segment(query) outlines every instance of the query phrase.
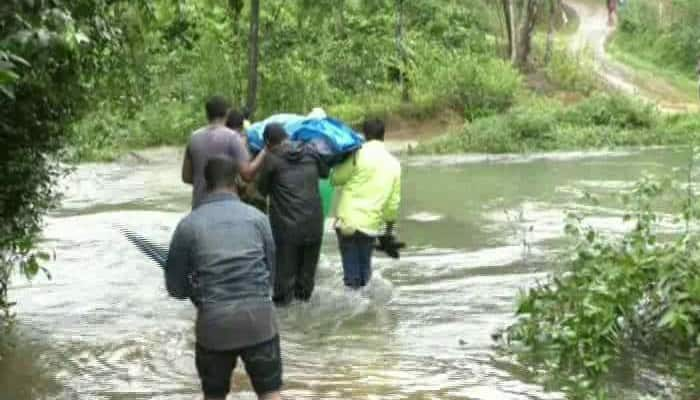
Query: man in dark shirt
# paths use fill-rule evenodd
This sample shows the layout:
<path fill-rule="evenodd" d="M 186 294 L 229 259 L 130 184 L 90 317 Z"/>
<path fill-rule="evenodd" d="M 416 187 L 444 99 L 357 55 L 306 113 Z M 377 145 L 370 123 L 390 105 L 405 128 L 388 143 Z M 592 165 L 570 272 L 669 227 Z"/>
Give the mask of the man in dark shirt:
<path fill-rule="evenodd" d="M 210 158 L 223 155 L 232 158 L 237 164 L 241 177 L 248 182 L 252 181 L 261 165 L 266 152 L 264 148 L 251 163 L 249 160 L 249 155 L 238 134 L 225 126 L 228 112 L 230 107 L 228 101 L 220 96 L 214 96 L 207 101 L 205 107 L 209 125 L 198 130 L 193 133 L 188 144 L 182 166 L 182 181 L 193 185 L 192 202 L 193 209 L 199 205 L 206 193 L 203 172 L 205 165 Z"/>
<path fill-rule="evenodd" d="M 228 157 L 214 157 L 209 160 L 204 169 L 207 194 L 196 208 L 178 224 L 172 239 L 165 270 L 166 287 L 170 295 L 179 299 L 190 298 L 197 307 L 196 336 L 196 364 L 206 400 L 225 399 L 230 389 L 231 375 L 239 356 L 242 360 L 258 399 L 277 400 L 282 383 L 282 370 L 277 323 L 273 304 L 270 296 L 274 274 L 275 254 L 274 242 L 267 217 L 257 210 L 239 201 L 236 192 L 237 163 Z"/>
<path fill-rule="evenodd" d="M 280 124 L 270 124 L 265 127 L 263 136 L 269 151 L 259 177 L 259 191 L 265 196 L 270 196 L 270 207 L 269 214 L 277 250 L 277 261 L 276 280 L 273 299 L 277 305 L 286 305 L 294 299 L 308 301 L 312 294 L 322 241 L 324 220 L 319 189 L 319 178 L 327 178 L 329 169 L 316 152 L 300 143 L 287 140 L 288 135 Z"/>

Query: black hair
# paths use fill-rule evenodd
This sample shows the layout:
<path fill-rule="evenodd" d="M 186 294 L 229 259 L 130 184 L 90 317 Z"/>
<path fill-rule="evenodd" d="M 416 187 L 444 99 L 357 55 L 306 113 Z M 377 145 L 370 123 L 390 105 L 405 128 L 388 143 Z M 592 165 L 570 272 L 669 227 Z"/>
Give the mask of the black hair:
<path fill-rule="evenodd" d="M 226 126 L 231 129 L 239 131 L 242 130 L 245 118 L 243 114 L 239 111 L 235 109 L 231 109 L 228 114 L 226 122 Z"/>
<path fill-rule="evenodd" d="M 385 126 L 383 121 L 379 119 L 369 119 L 364 121 L 363 126 L 363 132 L 367 140 L 378 140 L 383 141 L 385 134 Z"/>
<path fill-rule="evenodd" d="M 226 117 L 230 107 L 228 100 L 222 96 L 213 96 L 206 101 L 205 107 L 207 118 L 209 122 Z"/>
<path fill-rule="evenodd" d="M 208 160 L 204 170 L 204 174 L 207 191 L 211 192 L 218 189 L 235 187 L 236 179 L 238 172 L 238 167 L 232 158 L 225 156 L 215 156 Z"/>
<path fill-rule="evenodd" d="M 263 133 L 263 138 L 266 144 L 270 146 L 275 146 L 282 142 L 288 138 L 288 136 L 284 128 L 281 124 L 275 123 L 271 123 L 266 125 Z"/>

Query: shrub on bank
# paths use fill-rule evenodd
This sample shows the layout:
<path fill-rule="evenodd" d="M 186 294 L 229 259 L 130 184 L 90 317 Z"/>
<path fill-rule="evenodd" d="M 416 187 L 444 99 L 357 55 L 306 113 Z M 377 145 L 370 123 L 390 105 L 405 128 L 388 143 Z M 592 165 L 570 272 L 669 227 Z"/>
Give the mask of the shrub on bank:
<path fill-rule="evenodd" d="M 654 0 L 638 0 L 627 2 L 620 12 L 619 28 L 615 38 L 615 45 L 624 51 L 651 62 L 663 68 L 681 72 L 689 77 L 694 77 L 694 70 L 700 50 L 700 2 L 688 0 L 665 1 L 661 2 Z"/>
<path fill-rule="evenodd" d="M 557 101 L 541 98 L 530 98 L 513 107 L 503 114 L 479 119 L 465 125 L 461 132 L 444 136 L 418 146 L 415 151 L 419 153 L 443 154 L 465 152 L 491 152 L 496 153 L 577 149 L 609 147 L 656 145 L 671 145 L 692 143 L 700 134 L 700 117 L 693 115 L 662 116 L 653 106 L 623 95 L 611 94 L 596 94 L 574 105 L 566 106 Z"/>
<path fill-rule="evenodd" d="M 464 113 L 465 117 L 470 120 L 502 112 L 514 104 L 516 94 L 521 87 L 521 75 L 507 62 L 490 56 L 476 55 L 459 51 L 452 51 L 431 47 L 421 49 L 421 59 L 413 74 L 413 94 L 416 101 L 426 103 L 432 103 L 436 109 L 452 108 Z"/>
<path fill-rule="evenodd" d="M 669 350 L 681 357 L 700 351 L 700 253 L 699 238 L 692 228 L 699 211 L 692 194 L 688 194 L 684 185 L 645 178 L 622 198 L 629 210 L 622 221 L 632 228 L 621 237 L 606 235 L 586 225 L 583 216 L 570 214 L 565 231 L 574 239 L 573 257 L 565 262 L 565 267 L 546 281 L 522 293 L 517 302 L 517 321 L 501 334 L 507 349 L 543 367 L 548 374 L 546 380 L 561 387 L 575 399 L 605 399 L 608 394 L 605 385 L 607 375 L 627 346 Z M 667 202 L 679 198 L 677 223 L 682 232 L 666 240 L 657 232 L 662 216 L 655 211 L 663 198 Z M 680 392 L 691 394 L 697 390 L 697 376 L 681 386 Z"/>

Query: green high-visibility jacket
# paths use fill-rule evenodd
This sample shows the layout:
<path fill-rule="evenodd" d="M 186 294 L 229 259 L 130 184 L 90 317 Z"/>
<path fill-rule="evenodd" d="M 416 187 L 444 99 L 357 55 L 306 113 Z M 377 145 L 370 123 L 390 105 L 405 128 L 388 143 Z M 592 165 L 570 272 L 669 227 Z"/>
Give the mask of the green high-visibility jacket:
<path fill-rule="evenodd" d="M 401 194 L 401 167 L 399 161 L 387 151 L 383 142 L 374 140 L 366 143 L 352 156 L 335 169 L 331 176 L 331 184 L 342 189 L 336 214 L 337 225 L 343 233 L 348 234 L 358 231 L 373 236 L 380 235 L 386 222 L 395 222 L 398 217 Z"/>

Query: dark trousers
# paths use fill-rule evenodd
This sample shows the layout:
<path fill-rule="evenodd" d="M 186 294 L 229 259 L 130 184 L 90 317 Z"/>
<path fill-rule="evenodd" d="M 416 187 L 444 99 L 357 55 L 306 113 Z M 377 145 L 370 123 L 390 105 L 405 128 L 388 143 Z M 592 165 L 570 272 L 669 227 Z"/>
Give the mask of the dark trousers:
<path fill-rule="evenodd" d="M 321 249 L 321 240 L 303 244 L 278 243 L 276 253 L 276 264 L 275 287 L 273 299 L 276 305 L 285 305 L 290 303 L 294 299 L 304 301 L 308 301 L 312 294 L 315 283 L 315 277 Z"/>
<path fill-rule="evenodd" d="M 375 238 L 364 234 L 358 231 L 351 235 L 344 235 L 338 231 L 337 233 L 339 246 L 342 260 L 344 275 L 344 282 L 346 286 L 353 288 L 359 288 L 367 285 L 372 275 L 371 266 L 371 259 L 374 247 Z"/>

